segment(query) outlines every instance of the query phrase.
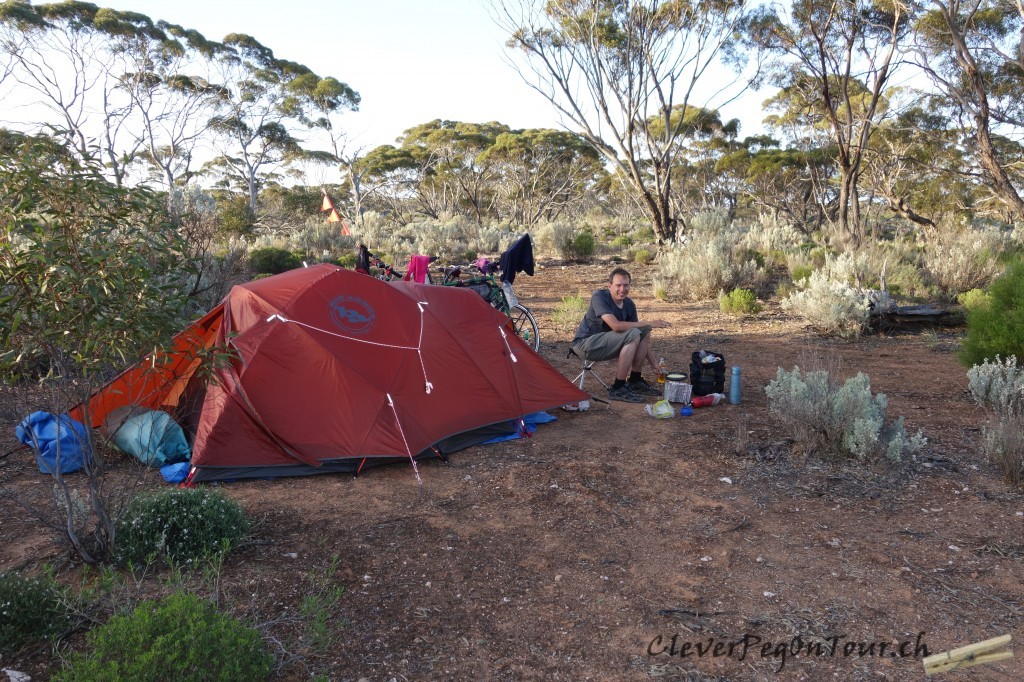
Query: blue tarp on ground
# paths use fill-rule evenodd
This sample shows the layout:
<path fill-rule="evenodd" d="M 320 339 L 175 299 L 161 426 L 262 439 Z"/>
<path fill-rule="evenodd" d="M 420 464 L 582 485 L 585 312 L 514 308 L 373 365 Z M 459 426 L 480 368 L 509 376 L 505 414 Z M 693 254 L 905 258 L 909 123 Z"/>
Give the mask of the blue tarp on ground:
<path fill-rule="evenodd" d="M 84 425 L 64 413 L 58 417 L 45 411 L 37 411 L 25 418 L 16 428 L 15 433 L 19 441 L 33 448 L 36 452 L 36 460 L 41 472 L 51 474 L 58 472 L 63 474 L 77 471 L 84 467 L 84 459 L 88 442 L 88 433 Z"/>
<path fill-rule="evenodd" d="M 543 411 L 527 414 L 523 417 L 526 427 L 527 433 L 531 434 L 534 433 L 538 424 L 542 424 L 557 420 L 555 416 Z M 486 441 L 482 444 L 491 444 L 521 438 L 522 434 L 518 431 L 516 432 L 496 437 Z"/>

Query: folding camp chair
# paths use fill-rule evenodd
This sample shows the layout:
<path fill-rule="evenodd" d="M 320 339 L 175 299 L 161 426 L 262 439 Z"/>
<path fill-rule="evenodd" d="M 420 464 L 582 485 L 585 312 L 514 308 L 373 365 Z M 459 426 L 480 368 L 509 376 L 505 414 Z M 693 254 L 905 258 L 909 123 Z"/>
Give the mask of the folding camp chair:
<path fill-rule="evenodd" d="M 608 384 L 597 374 L 593 367 L 596 362 L 588 359 L 584 356 L 581 357 L 574 349 L 570 347 L 567 358 L 574 356 L 581 360 L 582 364 L 580 373 L 573 379 L 573 383 L 577 385 L 582 390 L 584 390 L 585 379 L 588 374 L 593 376 L 605 389 L 609 388 Z"/>
<path fill-rule="evenodd" d="M 610 389 L 608 385 L 593 368 L 597 361 L 590 360 L 576 352 L 570 345 L 566 358 L 574 356 L 581 360 L 581 372 L 573 379 L 573 383 L 577 385 L 581 390 L 585 390 L 584 386 L 587 375 L 590 375 L 607 390 Z M 591 398 L 597 401 L 610 405 L 609 401 L 596 397 L 591 394 Z"/>

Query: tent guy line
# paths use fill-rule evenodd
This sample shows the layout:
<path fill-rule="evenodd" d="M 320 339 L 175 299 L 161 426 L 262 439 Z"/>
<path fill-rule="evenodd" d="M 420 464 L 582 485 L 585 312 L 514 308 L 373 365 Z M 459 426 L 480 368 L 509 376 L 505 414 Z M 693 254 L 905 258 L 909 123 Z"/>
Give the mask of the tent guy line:
<path fill-rule="evenodd" d="M 425 390 L 428 395 L 432 392 L 433 385 L 428 378 L 422 354 L 423 328 L 424 330 L 423 318 L 425 302 L 418 302 L 420 314 L 420 337 L 417 346 L 404 346 L 374 342 L 356 338 L 333 332 L 296 320 L 288 319 L 278 314 L 271 315 L 267 318 L 266 322 L 278 321 L 295 324 L 306 328 L 339 338 L 380 347 L 401 350 L 416 350 L 425 381 Z"/>
<path fill-rule="evenodd" d="M 418 471 L 418 466 L 416 462 L 414 454 L 409 446 L 403 429 L 401 420 L 398 415 L 393 399 L 390 393 L 385 393 L 388 405 L 392 411 L 401 439 L 406 450 L 413 468 L 414 474 L 418 484 L 419 490 L 418 495 L 422 490 L 422 480 Z"/>

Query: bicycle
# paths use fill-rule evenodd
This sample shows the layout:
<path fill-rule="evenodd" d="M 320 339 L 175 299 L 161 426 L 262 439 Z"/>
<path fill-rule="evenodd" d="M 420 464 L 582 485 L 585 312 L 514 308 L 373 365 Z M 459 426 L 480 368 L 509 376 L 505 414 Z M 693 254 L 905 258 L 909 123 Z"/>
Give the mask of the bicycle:
<path fill-rule="evenodd" d="M 370 274 L 383 281 L 390 281 L 401 280 L 403 277 L 403 273 L 397 270 L 390 265 L 386 263 L 378 257 L 371 254 L 370 265 L 377 270 L 377 274 Z"/>
<path fill-rule="evenodd" d="M 510 283 L 498 280 L 495 276 L 496 266 L 488 261 L 482 267 L 477 265 L 455 266 L 445 269 L 442 274 L 441 285 L 470 288 L 480 295 L 491 306 L 504 313 L 512 320 L 514 330 L 535 352 L 539 351 L 539 328 L 535 319 L 530 310 L 519 302 Z M 464 270 L 476 272 L 467 279 L 461 278 Z"/>
<path fill-rule="evenodd" d="M 535 352 L 539 352 L 539 328 L 535 319 L 530 310 L 519 302 L 508 282 L 500 281 L 494 276 L 498 266 L 486 260 L 482 265 L 455 266 L 445 269 L 442 274 L 441 285 L 471 288 L 493 307 L 507 315 L 512 321 L 514 330 Z M 376 277 L 384 281 L 394 281 L 403 279 L 403 273 L 383 261 L 378 257 L 370 253 L 370 265 L 377 270 Z M 476 273 L 468 279 L 462 279 L 463 268 Z M 434 278 L 427 272 L 427 283 L 434 284 Z M 437 259 L 432 257 L 431 262 Z"/>

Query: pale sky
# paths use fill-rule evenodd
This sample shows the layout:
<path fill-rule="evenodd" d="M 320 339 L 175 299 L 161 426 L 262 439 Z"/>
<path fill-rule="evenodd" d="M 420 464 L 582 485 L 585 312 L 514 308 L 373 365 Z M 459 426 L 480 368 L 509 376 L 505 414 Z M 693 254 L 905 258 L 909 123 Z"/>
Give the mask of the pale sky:
<path fill-rule="evenodd" d="M 274 51 L 277 57 L 304 64 L 322 77 L 332 76 L 354 88 L 362 98 L 359 112 L 346 114 L 341 122 L 354 146 L 369 149 L 392 142 L 407 129 L 438 118 L 476 123 L 496 120 L 513 128 L 559 128 L 558 118 L 546 100 L 530 89 L 504 60 L 503 35 L 491 19 L 488 0 L 287 0 L 283 2 L 220 0 L 176 0 L 168 3 L 151 0 L 93 0 L 99 6 L 134 11 L 199 31 L 208 39 L 220 41 L 229 33 L 247 33 Z"/>

